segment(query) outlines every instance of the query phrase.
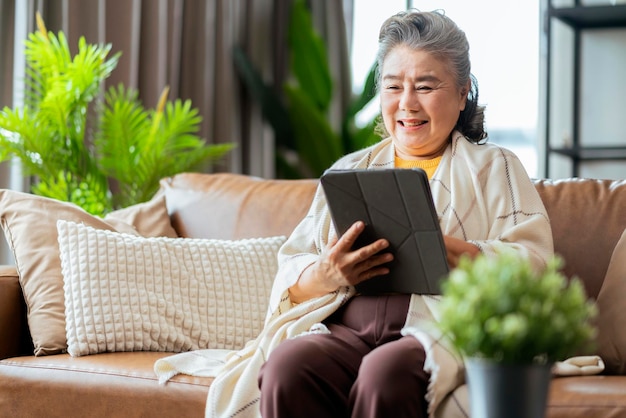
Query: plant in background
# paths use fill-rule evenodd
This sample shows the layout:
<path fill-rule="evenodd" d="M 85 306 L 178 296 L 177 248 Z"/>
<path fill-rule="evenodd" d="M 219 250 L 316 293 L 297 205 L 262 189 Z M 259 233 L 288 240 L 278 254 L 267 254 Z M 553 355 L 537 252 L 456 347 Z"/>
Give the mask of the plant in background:
<path fill-rule="evenodd" d="M 106 92 L 104 101 L 99 100 L 102 84 L 117 65 L 120 53 L 109 57 L 112 45 L 93 45 L 80 38 L 76 55 L 72 58 L 64 32 L 56 34 L 48 32 L 38 13 L 37 20 L 39 30 L 30 34 L 25 46 L 26 72 L 24 106 L 16 109 L 4 108 L 0 113 L 0 162 L 15 158 L 19 159 L 26 174 L 37 177 L 31 191 L 36 194 L 74 203 L 93 214 L 102 215 L 112 210 L 149 200 L 158 189 L 160 179 L 180 172 L 192 170 L 221 157 L 233 147 L 229 144 L 207 145 L 198 135 L 201 117 L 190 101 L 167 102 L 168 88 L 164 89 L 156 110 L 145 109 L 139 101 L 137 92 L 124 86 L 112 87 Z"/>
<path fill-rule="evenodd" d="M 277 170 L 280 176 L 289 178 L 308 177 L 318 177 L 337 159 L 346 154 L 377 142 L 381 138 L 374 132 L 375 120 L 370 121 L 363 127 L 356 127 L 355 116 L 373 99 L 375 92 L 375 66 L 371 69 L 362 94 L 354 99 L 345 113 L 339 131 L 335 131 L 330 123 L 328 114 L 333 92 L 333 86 L 324 43 L 313 27 L 310 14 L 303 0 L 295 0 L 292 5 L 289 27 L 288 38 L 292 79 L 282 86 L 285 97 L 277 94 L 271 86 L 267 85 L 242 50 L 236 47 L 233 52 L 235 66 L 253 98 L 260 104 L 263 115 L 274 130 L 277 149 Z M 296 162 L 288 157 L 293 154 L 297 155 Z"/>
<path fill-rule="evenodd" d="M 578 277 L 569 280 L 558 271 L 562 261 L 556 257 L 552 259 L 545 270 L 538 274 L 534 272 L 528 261 L 513 252 L 505 252 L 496 257 L 479 256 L 474 261 L 465 256 L 442 284 L 442 295 L 439 326 L 444 333 L 449 336 L 453 345 L 466 357 L 491 359 L 496 362 L 510 364 L 551 363 L 572 356 L 593 338 L 595 331 L 591 321 L 596 314 L 595 304 L 586 298 L 583 286 Z"/>

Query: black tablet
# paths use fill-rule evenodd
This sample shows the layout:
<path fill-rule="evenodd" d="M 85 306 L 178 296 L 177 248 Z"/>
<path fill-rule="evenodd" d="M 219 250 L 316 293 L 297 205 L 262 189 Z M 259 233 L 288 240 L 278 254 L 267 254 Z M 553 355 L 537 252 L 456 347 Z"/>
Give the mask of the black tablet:
<path fill-rule="evenodd" d="M 357 220 L 365 222 L 365 228 L 353 248 L 359 248 L 380 238 L 386 238 L 390 244 L 389 251 L 394 254 L 394 259 L 389 265 L 390 270 L 389 274 L 368 280 L 357 285 L 357 291 L 364 294 L 399 293 L 424 294 L 440 294 L 440 282 L 449 272 L 444 243 L 427 176 L 422 169 L 375 169 L 370 170 L 329 170 L 320 178 L 334 225 L 340 236 Z"/>

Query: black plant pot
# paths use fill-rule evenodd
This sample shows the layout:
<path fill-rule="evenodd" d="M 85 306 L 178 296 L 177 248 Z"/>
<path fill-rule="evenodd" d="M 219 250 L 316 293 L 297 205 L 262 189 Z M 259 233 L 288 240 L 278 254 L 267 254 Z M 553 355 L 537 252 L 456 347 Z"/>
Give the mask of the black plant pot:
<path fill-rule="evenodd" d="M 543 418 L 545 414 L 549 387 L 551 379 L 551 364 L 544 365 L 532 364 L 513 365 L 499 363 L 486 359 L 470 358 L 465 361 L 471 413 L 471 418 Z"/>

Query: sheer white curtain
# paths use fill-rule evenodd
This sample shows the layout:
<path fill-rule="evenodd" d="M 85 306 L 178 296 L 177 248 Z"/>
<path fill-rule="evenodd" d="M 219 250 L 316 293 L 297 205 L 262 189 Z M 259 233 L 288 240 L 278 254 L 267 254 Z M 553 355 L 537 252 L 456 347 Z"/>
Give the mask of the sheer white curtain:
<path fill-rule="evenodd" d="M 21 45 L 28 30 L 24 19 L 28 6 L 28 1 L 12 1 L 0 0 L 0 40 L 0 56 L 2 60 L 0 64 L 0 108 L 21 103 L 22 100 L 19 87 L 24 75 L 23 54 L 21 50 Z M 28 186 L 27 181 L 22 175 L 18 161 L 0 163 L 0 188 L 8 188 L 21 191 L 26 191 Z M 10 264 L 14 262 L 6 240 L 0 238 L 0 264 Z"/>

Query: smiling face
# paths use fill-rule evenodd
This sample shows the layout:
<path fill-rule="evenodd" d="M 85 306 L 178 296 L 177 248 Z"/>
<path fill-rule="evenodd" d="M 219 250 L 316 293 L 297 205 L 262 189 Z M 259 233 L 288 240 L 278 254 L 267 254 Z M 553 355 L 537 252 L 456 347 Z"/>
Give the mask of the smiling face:
<path fill-rule="evenodd" d="M 380 90 L 381 110 L 385 126 L 394 143 L 397 156 L 407 160 L 430 159 L 443 154 L 452 131 L 456 124 L 460 113 L 465 107 L 469 85 L 469 79 L 462 89 L 458 87 L 456 79 L 446 63 L 428 52 L 421 50 L 414 50 L 404 45 L 399 45 L 391 50 L 385 58 L 382 68 Z"/>

